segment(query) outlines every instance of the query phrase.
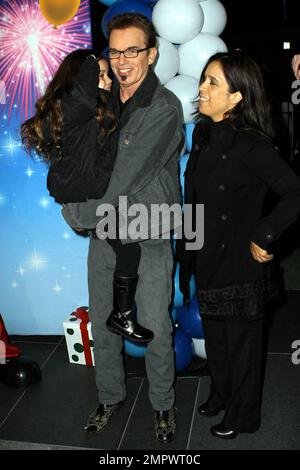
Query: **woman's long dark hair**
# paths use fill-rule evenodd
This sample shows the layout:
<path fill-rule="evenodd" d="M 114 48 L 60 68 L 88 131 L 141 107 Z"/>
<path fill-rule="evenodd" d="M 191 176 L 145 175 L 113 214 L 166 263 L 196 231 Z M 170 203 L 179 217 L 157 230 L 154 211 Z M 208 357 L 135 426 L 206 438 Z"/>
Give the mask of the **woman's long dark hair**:
<path fill-rule="evenodd" d="M 233 108 L 227 112 L 224 118 L 234 126 L 243 129 L 249 128 L 255 129 L 272 138 L 274 137 L 271 110 L 267 96 L 262 71 L 256 62 L 250 56 L 235 52 L 227 53 L 217 53 L 210 57 L 203 70 L 200 80 L 200 86 L 204 79 L 205 73 L 208 65 L 215 61 L 221 65 L 230 93 L 240 92 L 242 96 L 242 100 Z M 209 131 L 212 120 L 201 114 L 197 113 L 195 120 L 199 125 L 197 130 L 207 143 L 209 139 Z"/>
<path fill-rule="evenodd" d="M 29 154 L 34 150 L 48 162 L 50 159 L 50 151 L 47 145 L 44 133 L 46 119 L 49 119 L 49 125 L 51 137 L 56 150 L 57 158 L 62 159 L 61 148 L 61 133 L 63 122 L 62 100 L 64 96 L 71 92 L 76 77 L 82 64 L 87 56 L 93 53 L 93 50 L 83 49 L 78 49 L 67 55 L 57 70 L 52 80 L 47 87 L 44 95 L 35 104 L 36 114 L 21 125 L 21 136 L 22 142 Z M 110 111 L 106 110 L 107 98 L 105 94 L 98 94 L 98 103 L 96 113 L 96 118 L 99 124 L 99 134 L 104 136 L 115 130 L 117 121 L 114 115 Z M 106 125 L 104 128 L 104 118 Z M 109 126 L 107 128 L 107 122 L 109 122 Z"/>

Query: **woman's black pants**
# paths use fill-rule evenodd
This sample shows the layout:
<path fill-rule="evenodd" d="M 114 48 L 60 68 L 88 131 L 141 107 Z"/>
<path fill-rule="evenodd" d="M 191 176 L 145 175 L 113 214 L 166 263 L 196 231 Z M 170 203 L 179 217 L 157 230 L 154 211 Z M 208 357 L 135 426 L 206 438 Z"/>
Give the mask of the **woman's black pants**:
<path fill-rule="evenodd" d="M 225 413 L 222 423 L 226 428 L 234 429 L 240 432 L 254 432 L 260 427 L 260 418 L 262 383 L 262 373 L 264 361 L 263 342 L 263 320 L 247 321 L 239 321 L 227 319 L 215 320 L 202 319 L 209 372 L 211 376 L 211 391 L 209 399 L 210 406 L 225 408 Z"/>

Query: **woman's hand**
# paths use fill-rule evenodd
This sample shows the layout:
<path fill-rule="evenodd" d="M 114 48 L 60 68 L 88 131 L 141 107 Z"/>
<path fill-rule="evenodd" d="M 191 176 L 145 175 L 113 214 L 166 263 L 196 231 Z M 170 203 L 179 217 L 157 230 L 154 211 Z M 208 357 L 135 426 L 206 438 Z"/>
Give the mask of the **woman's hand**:
<path fill-rule="evenodd" d="M 255 261 L 262 263 L 267 262 L 273 259 L 274 257 L 274 255 L 267 253 L 267 251 L 263 249 L 256 244 L 252 241 L 251 240 L 250 247 L 250 251 Z"/>

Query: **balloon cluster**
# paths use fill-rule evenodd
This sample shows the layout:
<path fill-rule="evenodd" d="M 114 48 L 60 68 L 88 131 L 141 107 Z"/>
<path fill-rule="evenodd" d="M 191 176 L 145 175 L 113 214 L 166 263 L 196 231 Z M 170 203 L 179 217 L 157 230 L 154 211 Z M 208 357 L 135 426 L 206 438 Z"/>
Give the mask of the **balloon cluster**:
<path fill-rule="evenodd" d="M 152 20 L 158 34 L 158 59 L 155 65 L 154 70 L 162 83 L 177 96 L 182 105 L 184 118 L 185 144 L 180 161 L 180 180 L 183 194 L 184 186 L 184 173 L 191 149 L 194 126 L 193 120 L 197 107 L 199 80 L 203 69 L 210 56 L 217 52 L 227 52 L 227 46 L 219 36 L 225 28 L 227 19 L 225 8 L 219 0 L 98 0 L 109 7 L 102 19 L 102 31 L 107 38 L 107 23 L 116 15 L 127 12 L 134 12 L 142 14 Z M 187 367 L 195 354 L 200 357 L 206 358 L 201 319 L 195 295 L 196 288 L 194 278 L 190 281 L 191 303 L 189 307 L 183 307 L 183 297 L 179 288 L 179 267 L 177 264 L 174 279 L 174 308 L 172 314 L 175 323 L 174 337 L 174 346 L 177 372 Z M 125 340 L 125 351 L 131 356 L 143 357 L 147 348 Z"/>

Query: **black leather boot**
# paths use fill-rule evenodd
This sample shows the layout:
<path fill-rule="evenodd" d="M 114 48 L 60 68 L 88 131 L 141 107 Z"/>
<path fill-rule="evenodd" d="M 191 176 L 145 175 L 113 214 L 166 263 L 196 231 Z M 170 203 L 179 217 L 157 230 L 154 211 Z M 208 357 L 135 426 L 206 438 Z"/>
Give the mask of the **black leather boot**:
<path fill-rule="evenodd" d="M 107 328 L 112 332 L 119 334 L 125 338 L 140 343 L 147 343 L 151 341 L 154 336 L 153 332 L 145 328 L 138 323 L 136 317 L 136 305 L 134 299 L 138 280 L 138 276 L 132 276 L 128 277 L 122 276 L 114 276 L 114 280 L 113 284 L 114 288 L 114 308 L 106 323 Z"/>

